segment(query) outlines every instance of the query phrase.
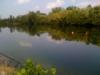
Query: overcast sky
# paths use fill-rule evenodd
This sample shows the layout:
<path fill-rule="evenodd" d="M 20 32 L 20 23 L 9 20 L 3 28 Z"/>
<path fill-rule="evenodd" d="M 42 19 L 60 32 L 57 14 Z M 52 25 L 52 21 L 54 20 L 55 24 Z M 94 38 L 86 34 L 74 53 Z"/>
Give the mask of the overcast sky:
<path fill-rule="evenodd" d="M 58 7 L 62 7 L 75 6 L 84 7 L 90 4 L 94 6 L 95 5 L 99 5 L 100 4 L 100 0 L 0 0 L 0 16 L 4 18 L 9 16 L 10 14 L 15 15 L 13 16 L 25 14 L 30 11 L 35 11 L 40 10 L 41 12 L 45 12 L 45 13 L 49 12 L 52 8 Z"/>

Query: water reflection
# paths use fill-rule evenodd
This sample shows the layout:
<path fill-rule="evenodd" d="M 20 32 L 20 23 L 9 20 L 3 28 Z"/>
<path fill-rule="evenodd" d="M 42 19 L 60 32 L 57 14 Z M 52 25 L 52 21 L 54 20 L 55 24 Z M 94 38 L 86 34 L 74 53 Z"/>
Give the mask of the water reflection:
<path fill-rule="evenodd" d="M 25 26 L 21 25 L 23 26 L 1 26 L 0 43 L 0 52 L 6 53 L 10 56 L 12 56 L 16 59 L 21 61 L 22 62 L 28 58 L 32 58 L 34 62 L 43 64 L 47 66 L 47 65 L 52 66 L 53 64 L 58 67 L 57 68 L 60 73 L 57 75 L 71 75 L 69 74 L 76 75 L 94 75 L 96 74 L 94 73 L 99 73 L 95 75 L 100 75 L 99 74 L 100 62 L 100 29 L 95 27 L 93 28 L 77 27 L 73 27 L 61 28 L 57 27 L 55 28 L 47 26 L 42 26 L 44 25 L 38 26 L 28 27 L 27 25 Z"/>
<path fill-rule="evenodd" d="M 43 25 L 39 26 L 38 25 L 36 26 L 31 27 L 31 28 L 26 25 L 27 26 L 6 26 L 4 27 L 8 27 L 11 33 L 12 33 L 17 30 L 17 31 L 22 32 L 28 33 L 29 35 L 34 36 L 36 35 L 39 36 L 42 34 L 40 33 L 46 33 L 44 32 L 50 33 L 48 34 L 52 37 L 51 38 L 58 41 L 63 39 L 69 41 L 78 41 L 76 42 L 80 41 L 78 42 L 83 42 L 87 44 L 93 44 L 99 46 L 100 46 L 100 29 L 96 27 L 91 28 L 81 27 L 70 27 L 64 28 L 66 29 L 60 28 L 58 27 L 54 28 L 47 26 L 41 26 Z M 1 25 L 0 29 L 1 33 L 2 31 L 1 27 L 2 28 L 3 28 Z M 21 45 L 24 45 L 22 43 L 21 41 Z M 29 43 L 26 44 L 29 45 Z"/>
<path fill-rule="evenodd" d="M 20 41 L 18 42 L 20 46 L 25 47 L 32 47 L 32 43 L 23 41 Z"/>
<path fill-rule="evenodd" d="M 57 44 L 61 44 L 65 42 L 65 40 L 64 39 L 58 40 L 53 39 L 51 35 L 50 37 L 49 33 L 47 36 L 47 40 L 50 42 L 56 43 Z"/>

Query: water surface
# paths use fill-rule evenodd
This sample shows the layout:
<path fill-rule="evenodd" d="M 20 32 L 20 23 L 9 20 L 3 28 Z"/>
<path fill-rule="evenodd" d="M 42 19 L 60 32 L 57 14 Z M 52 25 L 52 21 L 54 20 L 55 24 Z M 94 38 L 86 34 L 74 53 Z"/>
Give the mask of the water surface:
<path fill-rule="evenodd" d="M 42 64 L 45 66 L 53 66 L 53 65 L 57 67 L 58 75 L 96 75 L 100 75 L 100 31 L 98 28 L 94 29 L 96 28 L 91 29 L 83 28 L 82 29 L 75 27 L 68 28 L 64 30 L 55 29 L 43 28 L 37 29 L 33 29 L 23 28 L 22 29 L 17 27 L 1 27 L 0 30 L 0 53 L 3 53 L 9 56 L 14 58 L 14 59 L 19 61 L 22 62 L 29 58 L 31 58 L 35 64 L 36 63 Z"/>

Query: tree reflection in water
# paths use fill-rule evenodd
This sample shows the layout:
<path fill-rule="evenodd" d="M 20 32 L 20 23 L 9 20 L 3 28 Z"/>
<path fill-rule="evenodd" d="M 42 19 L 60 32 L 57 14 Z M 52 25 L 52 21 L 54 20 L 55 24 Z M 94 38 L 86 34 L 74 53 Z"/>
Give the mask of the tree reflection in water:
<path fill-rule="evenodd" d="M 20 32 L 25 32 L 32 36 L 36 35 L 39 36 L 43 33 L 48 33 L 52 38 L 53 39 L 57 41 L 58 40 L 62 40 L 63 39 L 67 41 L 76 41 L 79 42 L 77 41 L 83 42 L 87 44 L 93 44 L 99 46 L 100 46 L 100 28 L 98 27 L 90 27 L 92 28 L 84 27 L 80 27 L 70 26 L 63 28 L 58 26 L 54 27 L 53 27 L 49 25 L 34 25 L 36 26 L 32 25 L 31 27 L 27 25 L 4 25 L 6 26 L 2 25 L 4 26 L 0 26 L 0 30 L 2 33 L 2 28 L 8 27 L 9 28 L 11 33 L 12 33 L 16 30 Z"/>

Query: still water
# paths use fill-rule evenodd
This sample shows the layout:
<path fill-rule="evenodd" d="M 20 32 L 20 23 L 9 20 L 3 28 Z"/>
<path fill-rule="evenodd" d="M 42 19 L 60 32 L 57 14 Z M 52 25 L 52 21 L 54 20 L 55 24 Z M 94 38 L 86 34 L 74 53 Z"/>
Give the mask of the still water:
<path fill-rule="evenodd" d="M 29 58 L 31 58 L 35 64 L 36 63 L 42 64 L 45 66 L 53 66 L 53 65 L 57 67 L 58 74 L 56 75 L 100 75 L 100 32 L 97 31 L 100 31 L 96 29 L 92 29 L 93 33 L 93 35 L 91 31 L 83 29 L 83 31 L 81 28 L 81 31 L 78 29 L 73 30 L 74 28 L 67 31 L 61 32 L 53 29 L 51 33 L 49 29 L 48 30 L 48 31 L 41 29 L 41 31 L 38 31 L 35 35 L 35 32 L 32 36 L 26 28 L 26 31 L 22 29 L 5 27 L 0 29 L 0 53 L 2 53 L 8 56 L 12 57 L 16 60 L 20 62 L 22 62 Z M 31 33 L 33 33 L 32 30 Z"/>

